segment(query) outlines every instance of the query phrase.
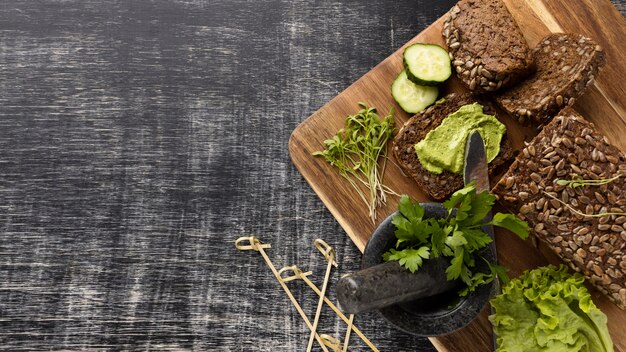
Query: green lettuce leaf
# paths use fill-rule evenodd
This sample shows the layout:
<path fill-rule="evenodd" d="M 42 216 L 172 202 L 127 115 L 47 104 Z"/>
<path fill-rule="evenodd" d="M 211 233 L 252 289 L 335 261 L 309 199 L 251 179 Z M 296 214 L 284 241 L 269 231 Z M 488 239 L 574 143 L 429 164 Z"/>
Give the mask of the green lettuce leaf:
<path fill-rule="evenodd" d="M 584 278 L 579 274 L 570 275 L 564 265 L 557 267 L 551 265 L 526 272 L 503 287 L 502 293 L 490 301 L 496 312 L 489 318 L 498 337 L 498 352 L 535 351 L 579 351 L 592 352 L 613 351 L 613 345 L 608 331 L 606 315 L 595 306 L 588 291 L 583 284 Z"/>

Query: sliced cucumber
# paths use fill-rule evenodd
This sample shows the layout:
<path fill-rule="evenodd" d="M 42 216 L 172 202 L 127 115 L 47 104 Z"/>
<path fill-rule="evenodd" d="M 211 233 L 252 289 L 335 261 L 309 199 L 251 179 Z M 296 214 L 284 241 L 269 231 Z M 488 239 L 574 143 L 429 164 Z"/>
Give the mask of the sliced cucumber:
<path fill-rule="evenodd" d="M 409 113 L 415 114 L 421 111 L 435 102 L 438 96 L 438 88 L 433 86 L 426 86 L 418 85 L 409 80 L 405 69 L 397 77 L 392 84 L 391 91 L 393 97 L 403 110 Z"/>
<path fill-rule="evenodd" d="M 405 49 L 403 56 L 404 65 L 409 79 L 417 84 L 424 85 L 437 85 L 442 83 L 450 77 L 452 72 L 451 67 L 451 61 L 448 52 L 441 47 L 435 44 L 414 44 Z"/>

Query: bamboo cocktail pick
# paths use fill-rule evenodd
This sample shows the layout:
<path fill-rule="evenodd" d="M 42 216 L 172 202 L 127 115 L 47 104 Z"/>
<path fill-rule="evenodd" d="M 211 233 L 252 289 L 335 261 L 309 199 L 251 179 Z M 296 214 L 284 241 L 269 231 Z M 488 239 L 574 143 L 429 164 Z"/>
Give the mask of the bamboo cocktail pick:
<path fill-rule="evenodd" d="M 262 244 L 255 236 L 250 236 L 248 237 L 240 237 L 235 242 L 236 249 L 244 251 L 249 250 L 254 250 L 260 253 L 277 280 L 302 318 L 311 331 L 310 344 L 312 348 L 312 339 L 315 338 L 325 352 L 330 352 L 322 339 L 316 332 L 316 328 L 311 323 L 299 304 L 285 283 L 265 252 L 264 249 L 271 248 L 271 244 Z"/>
<path fill-rule="evenodd" d="M 336 338 L 326 334 L 321 334 L 320 336 L 323 342 L 326 346 L 331 348 L 333 352 L 341 352 L 341 341 L 337 339 Z"/>
<path fill-rule="evenodd" d="M 337 267 L 337 263 L 335 259 L 335 250 L 324 241 L 320 239 L 316 239 L 314 242 L 315 247 L 323 254 L 325 258 L 328 263 L 321 291 L 320 299 L 319 299 L 314 320 L 312 331 L 309 340 L 307 348 L 307 352 L 311 352 L 314 336 L 318 325 L 322 307 L 324 302 L 325 293 L 329 279 L 331 270 L 333 266 Z"/>
<path fill-rule="evenodd" d="M 349 343 L 351 333 L 353 326 L 354 314 L 351 314 L 349 320 L 349 322 L 347 327 L 346 334 L 344 339 L 344 343 L 343 347 L 342 352 L 347 352 L 347 350 Z"/>
<path fill-rule="evenodd" d="M 313 273 L 311 271 L 303 272 L 298 266 L 294 265 L 292 266 L 284 267 L 278 271 L 283 281 L 288 282 L 299 279 L 304 281 L 318 296 L 322 296 L 320 289 L 307 277 Z M 349 319 L 331 300 L 324 296 L 324 301 L 348 326 L 347 335 L 353 330 L 362 340 L 362 341 L 370 347 L 373 352 L 380 352 L 373 344 L 357 327 L 352 325 L 354 315 L 350 315 Z M 284 274 L 290 270 L 293 274 L 290 276 L 285 276 Z M 347 348 L 347 342 L 344 340 L 344 352 Z"/>

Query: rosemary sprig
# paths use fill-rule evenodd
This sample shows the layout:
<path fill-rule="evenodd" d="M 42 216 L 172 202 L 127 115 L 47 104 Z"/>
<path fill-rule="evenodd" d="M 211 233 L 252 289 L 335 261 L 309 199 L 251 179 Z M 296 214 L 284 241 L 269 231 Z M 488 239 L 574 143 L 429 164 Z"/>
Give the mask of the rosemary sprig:
<path fill-rule="evenodd" d="M 387 160 L 386 153 L 386 146 L 393 134 L 394 127 L 393 110 L 381 121 L 375 108 L 368 107 L 363 103 L 359 103 L 360 110 L 355 115 L 347 116 L 344 128 L 340 129 L 335 136 L 324 141 L 325 150 L 312 153 L 316 156 L 321 156 L 331 165 L 337 168 L 340 175 L 346 179 L 369 209 L 369 215 L 373 222 L 376 220 L 376 208 L 386 203 L 386 194 L 397 194 L 382 183 Z"/>

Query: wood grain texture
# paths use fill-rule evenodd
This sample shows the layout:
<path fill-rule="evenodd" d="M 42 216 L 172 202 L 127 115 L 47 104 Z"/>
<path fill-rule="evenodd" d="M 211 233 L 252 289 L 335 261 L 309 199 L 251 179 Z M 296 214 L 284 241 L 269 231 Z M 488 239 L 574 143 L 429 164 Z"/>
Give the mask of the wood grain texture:
<path fill-rule="evenodd" d="M 320 287 L 326 263 L 311 244 L 320 236 L 337 249 L 340 267 L 331 278 L 358 269 L 361 254 L 297 171 L 288 157 L 287 142 L 291 132 L 300 122 L 441 15 L 452 5 L 452 1 L 400 0 L 396 1 L 212 0 L 4 0 L 0 2 L 0 351 L 91 350 L 304 351 L 307 343 L 307 329 L 257 253 L 235 251 L 234 239 L 253 233 L 274 246 L 267 252 L 277 266 L 297 263 L 316 274 L 312 279 Z M 375 314 L 365 314 L 354 323 L 383 351 L 433 350 L 429 342 L 393 330 Z M 292 283 L 294 293 L 307 312 L 313 313 L 317 299 L 302 283 Z M 325 309 L 320 331 L 341 337 L 345 326 Z M 353 336 L 354 352 L 366 348 Z"/>
<path fill-rule="evenodd" d="M 297 128 L 292 135 L 290 142 L 290 152 L 294 163 L 358 247 L 362 250 L 377 223 L 396 208 L 397 199 L 393 199 L 379 210 L 380 217 L 375 224 L 368 220 L 366 206 L 360 203 L 354 191 L 333 170 L 324 160 L 311 158 L 311 152 L 323 148 L 322 141 L 334 134 L 343 124 L 343 118 L 357 110 L 357 101 L 364 101 L 377 108 L 384 114 L 392 107 L 399 112 L 395 114 L 398 128 L 409 118 L 408 114 L 402 112 L 389 94 L 389 87 L 402 66 L 402 47 L 319 110 Z M 530 1 L 505 1 L 532 48 L 549 32 L 569 32 L 582 33 L 595 39 L 605 48 L 608 65 L 583 97 L 574 107 L 595 124 L 619 148 L 626 151 L 626 141 L 623 137 L 626 132 L 626 101 L 622 82 L 626 68 L 626 59 L 620 38 L 626 37 L 626 21 L 610 1 L 583 0 L 572 2 L 560 0 Z M 538 250 L 529 243 L 524 243 L 500 232 L 498 244 L 499 261 L 512 269 L 511 273 L 514 277 L 526 269 L 551 262 L 558 263 L 558 259 L 544 251 Z M 472 350 L 481 351 L 487 350 L 491 347 L 490 326 L 486 318 L 488 313 L 484 310 L 480 317 L 464 330 L 442 337 L 432 339 L 435 346 L 442 351 L 470 350 L 467 346 L 471 344 Z M 597 304 L 609 317 L 609 327 L 618 351 L 626 351 L 626 332 L 622 328 L 626 321 L 626 313 L 620 310 L 605 297 L 594 291 L 593 296 Z M 417 200 L 427 200 L 426 195 L 391 162 L 386 171 L 385 183 L 399 194 L 408 194 Z M 521 126 L 507 116 L 501 116 L 516 149 L 537 132 Z M 441 35 L 442 18 L 407 43 L 424 42 L 444 44 Z M 447 92 L 463 90 L 455 77 L 442 88 Z"/>

